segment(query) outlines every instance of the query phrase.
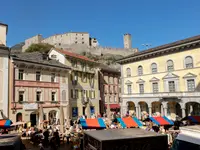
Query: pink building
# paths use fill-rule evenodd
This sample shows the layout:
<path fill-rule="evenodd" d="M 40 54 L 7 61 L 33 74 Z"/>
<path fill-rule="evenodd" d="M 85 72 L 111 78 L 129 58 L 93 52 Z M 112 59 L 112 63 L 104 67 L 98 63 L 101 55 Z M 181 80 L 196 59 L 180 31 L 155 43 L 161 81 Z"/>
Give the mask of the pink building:
<path fill-rule="evenodd" d="M 58 62 L 59 61 L 49 59 L 46 54 L 42 54 L 38 52 L 31 53 L 24 53 L 13 56 L 11 56 L 10 67 L 10 89 L 9 108 L 10 114 L 9 112 L 9 117 L 13 122 L 22 121 L 27 122 L 31 121 L 32 125 L 37 125 L 39 121 L 39 115 L 41 108 L 43 112 L 43 120 L 48 120 L 52 123 L 59 120 L 59 112 L 60 106 L 63 106 L 64 112 L 64 117 L 66 120 L 69 115 L 69 101 L 68 96 L 69 92 L 68 87 L 68 75 L 70 68 Z"/>
<path fill-rule="evenodd" d="M 100 64 L 99 79 L 99 85 L 101 101 L 100 102 L 100 107 L 101 113 L 105 112 L 107 105 L 109 105 L 111 110 L 115 111 L 120 109 L 120 83 L 119 85 L 120 77 L 120 71 L 116 69 L 115 69 L 103 64 Z"/>

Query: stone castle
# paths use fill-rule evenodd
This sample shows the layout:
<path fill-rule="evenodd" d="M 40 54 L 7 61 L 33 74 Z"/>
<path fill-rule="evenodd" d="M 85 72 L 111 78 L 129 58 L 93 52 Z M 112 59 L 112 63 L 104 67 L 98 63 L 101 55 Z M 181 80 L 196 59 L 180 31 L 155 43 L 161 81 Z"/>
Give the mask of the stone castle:
<path fill-rule="evenodd" d="M 88 52 L 95 55 L 102 55 L 108 54 L 125 56 L 138 52 L 138 49 L 136 48 L 132 48 L 132 45 L 131 34 L 124 34 L 124 48 L 119 48 L 103 47 L 99 46 L 98 41 L 96 38 L 91 38 L 88 32 L 67 32 L 69 33 L 60 34 L 56 34 L 52 36 L 45 38 L 40 34 L 37 35 L 32 37 L 25 40 L 25 44 L 22 48 L 22 52 L 24 52 L 31 44 L 46 43 L 50 44 L 56 47 L 57 48 L 63 49 L 67 49 L 76 53 Z"/>

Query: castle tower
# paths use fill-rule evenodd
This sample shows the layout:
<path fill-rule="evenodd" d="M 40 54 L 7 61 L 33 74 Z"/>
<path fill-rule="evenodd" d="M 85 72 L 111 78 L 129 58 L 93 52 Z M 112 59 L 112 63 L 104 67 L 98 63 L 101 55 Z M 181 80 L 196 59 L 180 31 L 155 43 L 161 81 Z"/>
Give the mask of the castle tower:
<path fill-rule="evenodd" d="M 126 35 L 125 33 L 123 39 L 124 37 L 124 48 L 127 49 L 131 49 L 132 47 L 132 43 L 131 34 L 127 33 Z"/>

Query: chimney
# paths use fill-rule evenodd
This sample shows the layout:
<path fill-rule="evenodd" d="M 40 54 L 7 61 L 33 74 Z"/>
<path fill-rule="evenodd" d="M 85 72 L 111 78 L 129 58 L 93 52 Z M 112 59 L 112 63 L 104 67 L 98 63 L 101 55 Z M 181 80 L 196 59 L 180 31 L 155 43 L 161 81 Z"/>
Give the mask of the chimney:
<path fill-rule="evenodd" d="M 132 41 L 131 34 L 128 33 L 124 34 L 124 38 L 123 36 L 124 40 L 124 48 L 127 49 L 131 49 L 132 47 Z"/>
<path fill-rule="evenodd" d="M 8 25 L 0 22 L 0 45 L 2 45 L 6 46 L 6 42 L 7 44 L 6 40 L 8 29 Z"/>
<path fill-rule="evenodd" d="M 48 54 L 44 53 L 42 53 L 42 59 L 44 60 L 48 60 Z"/>

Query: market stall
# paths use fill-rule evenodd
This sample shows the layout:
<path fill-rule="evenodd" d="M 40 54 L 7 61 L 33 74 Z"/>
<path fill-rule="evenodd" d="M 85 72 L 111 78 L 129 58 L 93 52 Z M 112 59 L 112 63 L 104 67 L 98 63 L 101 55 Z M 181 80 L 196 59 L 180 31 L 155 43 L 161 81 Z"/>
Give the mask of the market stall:
<path fill-rule="evenodd" d="M 92 119 L 82 119 L 81 117 L 80 122 L 80 123 L 83 129 L 105 129 L 106 127 L 106 126 L 102 118 Z"/>
<path fill-rule="evenodd" d="M 118 122 L 121 124 L 122 128 L 125 128 L 138 127 L 142 126 L 142 123 L 135 117 L 131 118 L 133 117 L 128 117 L 124 118 L 117 118 Z"/>
<path fill-rule="evenodd" d="M 1 119 L 0 122 L 0 128 L 10 128 L 10 127 L 12 123 L 12 121 L 8 119 Z"/>
<path fill-rule="evenodd" d="M 195 124 L 200 124 L 200 116 L 186 116 L 188 117 L 184 117 L 181 121 L 188 120 Z"/>
<path fill-rule="evenodd" d="M 158 117 L 149 117 L 150 120 L 157 125 L 161 126 L 166 125 L 174 125 L 173 121 L 172 121 L 165 116 L 160 117 L 162 116 Z"/>

